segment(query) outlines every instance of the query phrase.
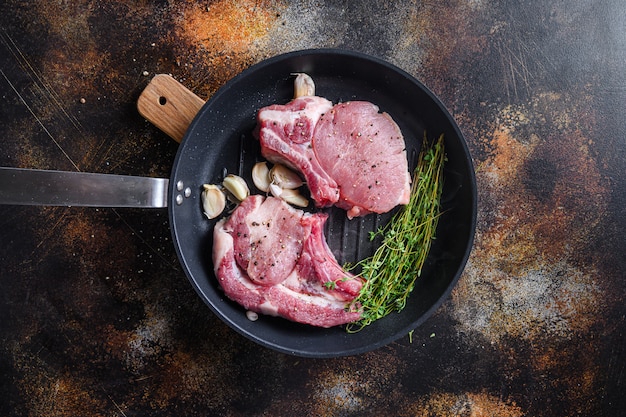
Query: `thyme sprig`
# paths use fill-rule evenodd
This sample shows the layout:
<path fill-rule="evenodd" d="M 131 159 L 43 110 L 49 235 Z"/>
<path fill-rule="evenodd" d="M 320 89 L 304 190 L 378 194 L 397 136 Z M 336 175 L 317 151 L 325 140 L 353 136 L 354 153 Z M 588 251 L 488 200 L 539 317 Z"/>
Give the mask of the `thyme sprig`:
<path fill-rule="evenodd" d="M 444 138 L 443 134 L 430 145 L 425 137 L 419 155 L 413 178 L 409 203 L 393 216 L 388 224 L 374 232 L 370 232 L 370 240 L 382 236 L 382 242 L 373 255 L 355 264 L 351 269 L 361 270 L 359 275 L 366 280 L 359 295 L 354 302 L 360 304 L 363 312 L 361 320 L 347 325 L 347 331 L 352 333 L 393 312 L 399 312 L 404 308 L 417 279 L 421 276 L 421 272 L 434 238 L 440 214 L 440 202 L 443 185 L 443 168 L 446 157 L 444 147 Z"/>

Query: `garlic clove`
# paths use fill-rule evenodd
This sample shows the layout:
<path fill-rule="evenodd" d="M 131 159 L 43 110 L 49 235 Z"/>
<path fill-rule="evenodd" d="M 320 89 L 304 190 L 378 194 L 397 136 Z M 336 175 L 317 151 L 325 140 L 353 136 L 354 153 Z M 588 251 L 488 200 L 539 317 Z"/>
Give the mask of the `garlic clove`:
<path fill-rule="evenodd" d="M 224 211 L 226 204 L 226 197 L 223 191 L 218 186 L 211 184 L 204 184 L 201 196 L 202 204 L 204 213 L 208 219 L 213 219 L 219 216 Z"/>
<path fill-rule="evenodd" d="M 294 189 L 299 187 L 303 185 L 304 183 L 299 175 L 285 166 L 283 165 L 277 164 L 269 171 L 269 176 L 272 183 L 275 184 L 284 189 Z"/>
<path fill-rule="evenodd" d="M 271 183 L 269 186 L 269 190 L 274 197 L 276 197 L 280 198 L 280 197 L 284 190 L 279 186 L 277 184 Z"/>
<path fill-rule="evenodd" d="M 309 203 L 308 199 L 301 194 L 298 190 L 292 189 L 283 189 L 279 197 L 288 203 L 303 208 L 308 207 Z"/>
<path fill-rule="evenodd" d="M 255 164 L 252 170 L 252 177 L 254 185 L 261 191 L 268 192 L 271 181 L 269 173 L 270 171 L 268 167 L 266 162 L 260 162 Z"/>
<path fill-rule="evenodd" d="M 246 312 L 246 317 L 251 321 L 255 321 L 259 319 L 258 313 L 257 313 L 253 311 L 249 310 L 247 311 Z"/>
<path fill-rule="evenodd" d="M 294 82 L 294 98 L 306 96 L 315 96 L 315 85 L 313 79 L 308 75 L 304 73 L 297 73 Z"/>
<path fill-rule="evenodd" d="M 233 174 L 228 174 L 224 179 L 222 184 L 226 190 L 230 192 L 234 198 L 240 202 L 247 198 L 250 194 L 250 191 L 246 182 L 243 178 Z"/>

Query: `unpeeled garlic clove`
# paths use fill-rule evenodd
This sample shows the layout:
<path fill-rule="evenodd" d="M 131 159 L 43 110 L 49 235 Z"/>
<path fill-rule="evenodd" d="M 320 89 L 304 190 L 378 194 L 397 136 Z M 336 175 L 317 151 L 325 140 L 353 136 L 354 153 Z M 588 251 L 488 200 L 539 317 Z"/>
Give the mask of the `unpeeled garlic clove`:
<path fill-rule="evenodd" d="M 292 189 L 282 189 L 281 193 L 280 193 L 279 197 L 288 203 L 303 208 L 308 207 L 309 201 L 301 194 L 300 194 L 298 190 Z"/>
<path fill-rule="evenodd" d="M 269 186 L 269 190 L 274 197 L 280 197 L 284 190 L 279 186 L 273 183 L 272 182 Z"/>
<path fill-rule="evenodd" d="M 304 184 L 300 176 L 295 172 L 283 165 L 275 164 L 269 172 L 271 183 L 275 184 L 284 189 L 294 189 L 299 187 Z"/>
<path fill-rule="evenodd" d="M 228 174 L 224 179 L 222 183 L 225 189 L 229 191 L 235 199 L 236 199 L 240 202 L 246 199 L 250 195 L 250 191 L 246 182 L 243 178 L 233 174 Z"/>
<path fill-rule="evenodd" d="M 297 73 L 294 82 L 294 98 L 302 97 L 307 96 L 315 96 L 315 85 L 313 79 L 308 75 L 304 73 Z"/>
<path fill-rule="evenodd" d="M 269 174 L 270 172 L 266 162 L 260 162 L 255 164 L 252 170 L 252 177 L 254 185 L 261 191 L 268 193 L 271 181 Z"/>
<path fill-rule="evenodd" d="M 226 204 L 226 197 L 223 191 L 217 186 L 213 184 L 203 184 L 203 190 L 201 196 L 204 214 L 210 219 L 213 219 L 217 217 L 224 211 Z"/>

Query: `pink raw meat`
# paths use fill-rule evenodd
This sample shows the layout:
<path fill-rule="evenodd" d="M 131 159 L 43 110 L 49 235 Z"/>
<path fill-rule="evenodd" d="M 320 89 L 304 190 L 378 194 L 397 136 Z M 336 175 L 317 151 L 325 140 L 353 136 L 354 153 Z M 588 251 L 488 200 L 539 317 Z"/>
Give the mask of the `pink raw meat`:
<path fill-rule="evenodd" d="M 372 213 L 384 213 L 401 204 L 408 204 L 410 195 L 410 180 L 404 140 L 399 128 L 388 114 L 378 112 L 378 107 L 371 103 L 363 101 L 354 101 L 335 105 L 331 111 L 324 114 L 317 123 L 312 143 L 317 160 L 326 173 L 337 182 L 340 189 L 340 197 L 336 205 L 346 210 L 350 218 Z"/>
<path fill-rule="evenodd" d="M 283 317 L 290 320 L 321 327 L 329 327 L 356 321 L 361 317 L 357 307 L 348 308 L 362 287 L 362 280 L 342 270 L 327 245 L 323 233 L 323 225 L 328 217 L 323 213 L 310 214 L 293 208 L 281 200 L 271 197 L 256 196 L 248 196 L 229 218 L 220 220 L 215 226 L 213 244 L 213 263 L 218 281 L 227 296 L 247 309 L 259 313 Z M 250 230 L 264 227 L 272 231 L 265 236 Z M 272 260 L 266 262 L 265 257 L 273 255 Z M 256 277 L 252 278 L 249 271 Z"/>
<path fill-rule="evenodd" d="M 388 114 L 380 112 L 376 105 L 363 101 L 355 101 L 334 105 L 326 99 L 315 96 L 304 96 L 293 100 L 285 105 L 272 105 L 261 109 L 258 114 L 256 135 L 259 139 L 263 156 L 272 162 L 284 164 L 297 170 L 303 175 L 317 207 L 336 205 L 346 210 L 349 218 L 365 215 L 369 213 L 384 213 L 401 204 L 406 204 L 409 200 L 411 179 L 408 169 L 404 138 L 398 126 Z"/>
<path fill-rule="evenodd" d="M 337 184 L 319 165 L 311 145 L 314 129 L 320 117 L 332 108 L 332 103 L 324 98 L 312 96 L 297 98 L 285 105 L 271 105 L 260 110 L 257 116 L 257 125 L 256 134 L 260 140 L 262 155 L 270 161 L 288 166 L 301 173 L 304 177 L 318 207 L 332 206 L 339 198 L 339 190 Z"/>

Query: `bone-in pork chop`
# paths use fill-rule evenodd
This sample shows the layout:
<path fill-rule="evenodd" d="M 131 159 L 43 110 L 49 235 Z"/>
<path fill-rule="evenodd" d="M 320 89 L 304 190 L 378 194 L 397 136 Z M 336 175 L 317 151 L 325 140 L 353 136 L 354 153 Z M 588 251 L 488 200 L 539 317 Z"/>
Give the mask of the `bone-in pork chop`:
<path fill-rule="evenodd" d="M 372 103 L 361 101 L 342 103 L 333 106 L 331 102 L 318 96 L 302 96 L 294 99 L 285 105 L 276 104 L 263 108 L 258 112 L 256 134 L 260 142 L 263 156 L 272 162 L 285 164 L 299 171 L 304 177 L 317 207 L 336 205 L 346 210 L 349 218 L 365 215 L 369 213 L 385 213 L 400 204 L 408 204 L 410 191 L 410 178 L 403 135 L 398 126 L 387 113 L 379 113 L 379 108 Z"/>
<path fill-rule="evenodd" d="M 297 98 L 285 105 L 274 104 L 260 110 L 257 117 L 258 123 L 256 133 L 260 141 L 262 155 L 270 161 L 288 166 L 301 173 L 304 177 L 314 199 L 319 207 L 331 206 L 339 200 L 339 191 L 337 183 L 322 169 L 317 160 L 311 144 L 315 127 L 321 116 L 332 109 L 332 103 L 324 98 L 312 96 Z"/>
<path fill-rule="evenodd" d="M 323 226 L 328 216 L 322 213 L 310 214 L 293 208 L 280 199 L 255 195 L 244 200 L 229 218 L 220 220 L 215 226 L 213 244 L 213 263 L 217 280 L 227 296 L 247 309 L 259 313 L 283 317 L 290 320 L 321 327 L 330 327 L 358 320 L 361 312 L 346 308 L 358 294 L 362 286 L 362 280 L 342 270 L 326 243 L 323 233 Z"/>

